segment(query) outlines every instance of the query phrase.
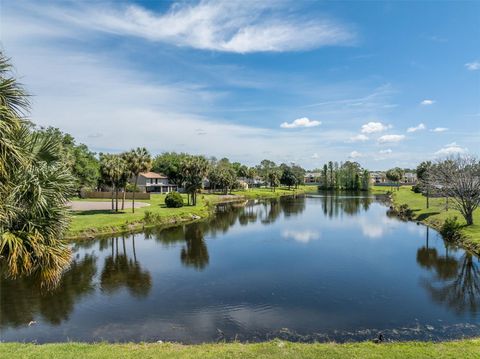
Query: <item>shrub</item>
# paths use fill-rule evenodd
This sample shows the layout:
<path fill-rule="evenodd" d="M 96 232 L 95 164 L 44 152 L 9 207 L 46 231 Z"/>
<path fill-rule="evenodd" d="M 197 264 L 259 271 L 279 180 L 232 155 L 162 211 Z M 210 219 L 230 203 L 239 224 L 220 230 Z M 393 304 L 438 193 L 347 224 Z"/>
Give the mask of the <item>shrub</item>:
<path fill-rule="evenodd" d="M 420 185 L 417 184 L 417 185 L 412 186 L 412 191 L 415 193 L 422 193 L 422 189 Z"/>
<path fill-rule="evenodd" d="M 445 239 L 450 240 L 457 240 L 461 238 L 461 232 L 460 230 L 462 226 L 457 220 L 456 216 L 452 217 L 447 218 L 440 229 L 440 232 Z"/>
<path fill-rule="evenodd" d="M 184 203 L 183 204 L 183 199 L 180 193 L 176 192 L 171 192 L 167 194 L 165 198 L 165 203 L 167 207 L 172 208 L 176 208 L 183 207 Z"/>

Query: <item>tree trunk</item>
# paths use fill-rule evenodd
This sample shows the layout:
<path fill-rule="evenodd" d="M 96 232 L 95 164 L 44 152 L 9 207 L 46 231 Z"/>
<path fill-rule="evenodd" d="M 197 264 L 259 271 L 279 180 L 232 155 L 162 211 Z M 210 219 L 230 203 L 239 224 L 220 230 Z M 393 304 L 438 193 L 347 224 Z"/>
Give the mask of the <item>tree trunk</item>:
<path fill-rule="evenodd" d="M 112 188 L 111 195 L 112 211 L 114 211 L 114 193 L 115 189 L 113 185 Z"/>
<path fill-rule="evenodd" d="M 118 188 L 116 188 L 115 191 L 115 212 L 118 212 Z"/>
<path fill-rule="evenodd" d="M 427 185 L 426 200 L 426 207 L 428 210 L 429 206 L 429 188 Z"/>
<path fill-rule="evenodd" d="M 135 183 L 132 196 L 132 213 L 135 213 L 135 196 L 137 185 L 138 179 L 138 175 L 136 175 L 135 179 Z"/>
<path fill-rule="evenodd" d="M 467 225 L 473 225 L 473 213 L 472 211 L 468 211 L 465 215 L 465 219 L 467 223 Z"/>
<path fill-rule="evenodd" d="M 122 204 L 122 212 L 124 209 L 125 202 L 126 192 L 126 187 L 123 188 Z"/>

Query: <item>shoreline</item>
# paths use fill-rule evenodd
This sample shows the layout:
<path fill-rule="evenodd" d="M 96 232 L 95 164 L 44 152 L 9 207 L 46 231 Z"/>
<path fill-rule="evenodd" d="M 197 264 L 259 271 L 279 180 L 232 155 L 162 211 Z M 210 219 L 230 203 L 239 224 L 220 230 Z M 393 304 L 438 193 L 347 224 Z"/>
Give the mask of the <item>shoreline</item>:
<path fill-rule="evenodd" d="M 126 219 L 125 222 L 119 225 L 93 226 L 83 230 L 75 231 L 69 230 L 63 239 L 69 242 L 83 240 L 89 240 L 100 237 L 137 233 L 149 228 L 159 228 L 164 229 L 206 220 L 212 217 L 215 213 L 216 206 L 231 203 L 257 199 L 269 199 L 299 195 L 304 194 L 310 191 L 309 186 L 303 186 L 296 189 L 280 189 L 275 192 L 271 191 L 260 191 L 256 190 L 241 192 L 237 192 L 231 195 L 223 195 L 206 193 L 201 195 L 202 203 L 194 207 L 186 206 L 180 207 L 188 212 L 179 215 L 175 212 L 164 216 L 151 223 L 145 222 L 144 217 L 139 220 L 130 222 Z M 140 208 L 147 211 L 157 204 L 152 204 L 151 205 Z M 111 213 L 109 215 L 113 216 L 125 214 L 123 211 L 121 214 Z M 162 207 L 165 211 L 176 210 Z M 192 212 L 187 210 L 192 208 Z M 144 214 L 146 212 L 139 212 Z"/>
<path fill-rule="evenodd" d="M 445 221 L 444 217 L 448 218 L 455 216 L 459 218 L 463 222 L 463 218 L 458 212 L 453 209 L 449 211 L 453 214 L 448 214 L 444 211 L 435 212 L 437 209 L 434 203 L 429 209 L 423 208 L 419 208 L 406 198 L 398 198 L 399 192 L 395 191 L 394 192 L 386 193 L 392 209 L 396 212 L 398 217 L 406 220 L 423 224 L 439 232 Z M 457 245 L 463 249 L 472 253 L 480 257 L 480 241 L 478 241 L 470 234 L 465 232 L 466 225 L 460 229 L 461 237 L 457 242 L 451 242 L 452 244 Z M 399 214 L 399 207 L 406 204 L 413 212 L 413 216 L 410 218 L 406 218 L 400 215 Z M 411 196 L 416 196 L 423 201 L 427 200 L 423 195 L 412 192 Z M 435 203 L 435 201 L 443 200 L 443 198 L 431 198 L 430 201 Z M 402 191 L 411 191 L 410 187 L 399 190 Z M 447 242 L 450 242 L 446 239 Z"/>

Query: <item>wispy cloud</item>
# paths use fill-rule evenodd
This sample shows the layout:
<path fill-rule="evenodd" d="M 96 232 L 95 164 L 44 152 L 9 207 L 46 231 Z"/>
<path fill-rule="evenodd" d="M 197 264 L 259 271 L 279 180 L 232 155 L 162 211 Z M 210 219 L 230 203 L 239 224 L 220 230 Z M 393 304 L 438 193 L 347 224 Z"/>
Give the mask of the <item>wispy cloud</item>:
<path fill-rule="evenodd" d="M 349 142 L 363 142 L 369 140 L 369 137 L 363 134 L 360 134 L 353 136 L 349 138 Z"/>
<path fill-rule="evenodd" d="M 422 123 L 421 122 L 418 126 L 410 127 L 407 129 L 408 134 L 409 133 L 415 132 L 419 131 L 427 129 L 426 128 L 426 126 Z"/>
<path fill-rule="evenodd" d="M 362 133 L 367 134 L 377 133 L 385 131 L 391 127 L 390 125 L 386 125 L 380 122 L 369 122 L 369 123 L 362 125 L 361 130 Z"/>
<path fill-rule="evenodd" d="M 430 130 L 430 131 L 435 132 L 443 132 L 448 131 L 448 128 L 442 127 L 437 127 L 435 128 Z"/>
<path fill-rule="evenodd" d="M 389 154 L 393 153 L 392 152 L 392 150 L 390 149 L 383 149 L 385 150 L 380 150 L 379 153 L 384 155 Z"/>
<path fill-rule="evenodd" d="M 307 117 L 303 117 L 301 118 L 295 119 L 292 123 L 284 122 L 279 126 L 282 128 L 288 129 L 299 128 L 304 128 L 315 127 L 321 125 L 321 121 L 311 120 Z"/>
<path fill-rule="evenodd" d="M 389 143 L 397 143 L 404 140 L 406 136 L 402 135 L 390 134 L 392 135 L 384 135 L 378 138 L 378 142 L 382 144 Z"/>
<path fill-rule="evenodd" d="M 467 149 L 460 146 L 455 142 L 454 142 L 444 146 L 444 147 L 436 152 L 435 153 L 436 156 L 443 157 L 447 157 L 453 155 L 459 155 L 464 154 L 469 151 Z"/>
<path fill-rule="evenodd" d="M 466 63 L 465 66 L 467 70 L 472 71 L 480 70 L 480 61 L 474 61 L 472 62 Z"/>
<path fill-rule="evenodd" d="M 420 103 L 421 105 L 426 106 L 432 105 L 437 101 L 430 99 L 424 99 L 426 100 L 422 100 Z"/>
<path fill-rule="evenodd" d="M 348 26 L 338 21 L 317 14 L 304 15 L 297 12 L 287 3 L 268 1 L 255 2 L 249 1 L 221 1 L 205 0 L 195 4 L 184 2 L 175 2 L 165 12 L 155 12 L 139 5 L 112 6 L 108 3 L 81 3 L 74 6 L 72 2 L 65 6 L 58 5 L 49 9 L 49 15 L 56 21 L 69 22 L 74 25 L 88 29 L 118 35 L 138 37 L 151 41 L 167 43 L 177 46 L 186 46 L 198 49 L 240 53 L 261 52 L 278 52 L 304 50 L 333 45 L 349 45 L 355 38 L 355 34 Z"/>
<path fill-rule="evenodd" d="M 353 151 L 349 154 L 349 158 L 353 159 L 357 159 L 358 158 L 363 157 L 363 154 L 359 152 L 354 150 L 355 151 Z"/>

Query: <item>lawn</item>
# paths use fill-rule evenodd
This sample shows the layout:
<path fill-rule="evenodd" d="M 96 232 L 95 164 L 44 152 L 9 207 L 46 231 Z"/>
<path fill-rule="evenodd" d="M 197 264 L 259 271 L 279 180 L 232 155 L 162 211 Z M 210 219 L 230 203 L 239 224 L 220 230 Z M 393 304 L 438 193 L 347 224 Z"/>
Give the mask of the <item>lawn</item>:
<path fill-rule="evenodd" d="M 320 343 L 306 344 L 277 341 L 253 344 L 228 343 L 193 345 L 185 345 L 169 343 L 158 344 L 154 343 L 148 344 L 144 343 L 110 344 L 106 343 L 92 344 L 72 343 L 50 344 L 37 345 L 33 344 L 5 343 L 0 344 L 0 357 L 9 358 L 110 358 L 190 358 L 333 358 L 374 358 L 383 359 L 396 358 L 400 359 L 443 358 L 462 358 L 467 359 L 480 358 L 480 339 L 475 339 L 436 343 L 428 342 L 412 342 L 377 344 L 367 342 L 346 344 Z"/>
<path fill-rule="evenodd" d="M 172 225 L 198 219 L 197 217 L 204 218 L 208 217 L 212 212 L 214 204 L 225 201 L 237 200 L 255 198 L 263 198 L 276 197 L 298 193 L 302 193 L 311 187 L 303 186 L 297 189 L 279 188 L 274 192 L 268 188 L 259 188 L 242 191 L 233 191 L 232 195 L 226 196 L 219 194 L 201 194 L 197 196 L 197 206 L 186 206 L 179 208 L 167 208 L 164 202 L 165 194 L 152 194 L 150 200 L 137 200 L 137 202 L 142 202 L 149 203 L 150 207 L 136 208 L 133 214 L 130 208 L 116 213 L 109 210 L 83 211 L 78 211 L 72 212 L 72 219 L 67 236 L 69 238 L 78 238 L 89 237 L 101 234 L 110 234 L 130 231 L 140 229 L 148 224 L 144 222 L 144 216 L 147 211 L 155 215 L 156 221 L 155 225 Z M 187 195 L 183 195 L 185 204 Z M 103 200 L 99 200 L 109 202 L 109 199 Z"/>
<path fill-rule="evenodd" d="M 453 201 L 449 199 L 449 210 L 446 209 L 446 202 L 445 198 L 430 198 L 429 209 L 426 208 L 426 197 L 418 193 L 414 193 L 409 186 L 401 186 L 399 191 L 393 190 L 393 201 L 395 206 L 399 206 L 406 203 L 414 212 L 414 220 L 422 221 L 438 229 L 442 225 L 446 218 L 456 216 L 461 224 L 466 225 L 465 221 L 458 210 L 452 209 L 453 205 Z M 480 248 L 480 209 L 477 209 L 474 213 L 474 225 L 470 226 L 466 226 L 461 229 L 464 236 L 464 244 L 472 248 Z"/>

